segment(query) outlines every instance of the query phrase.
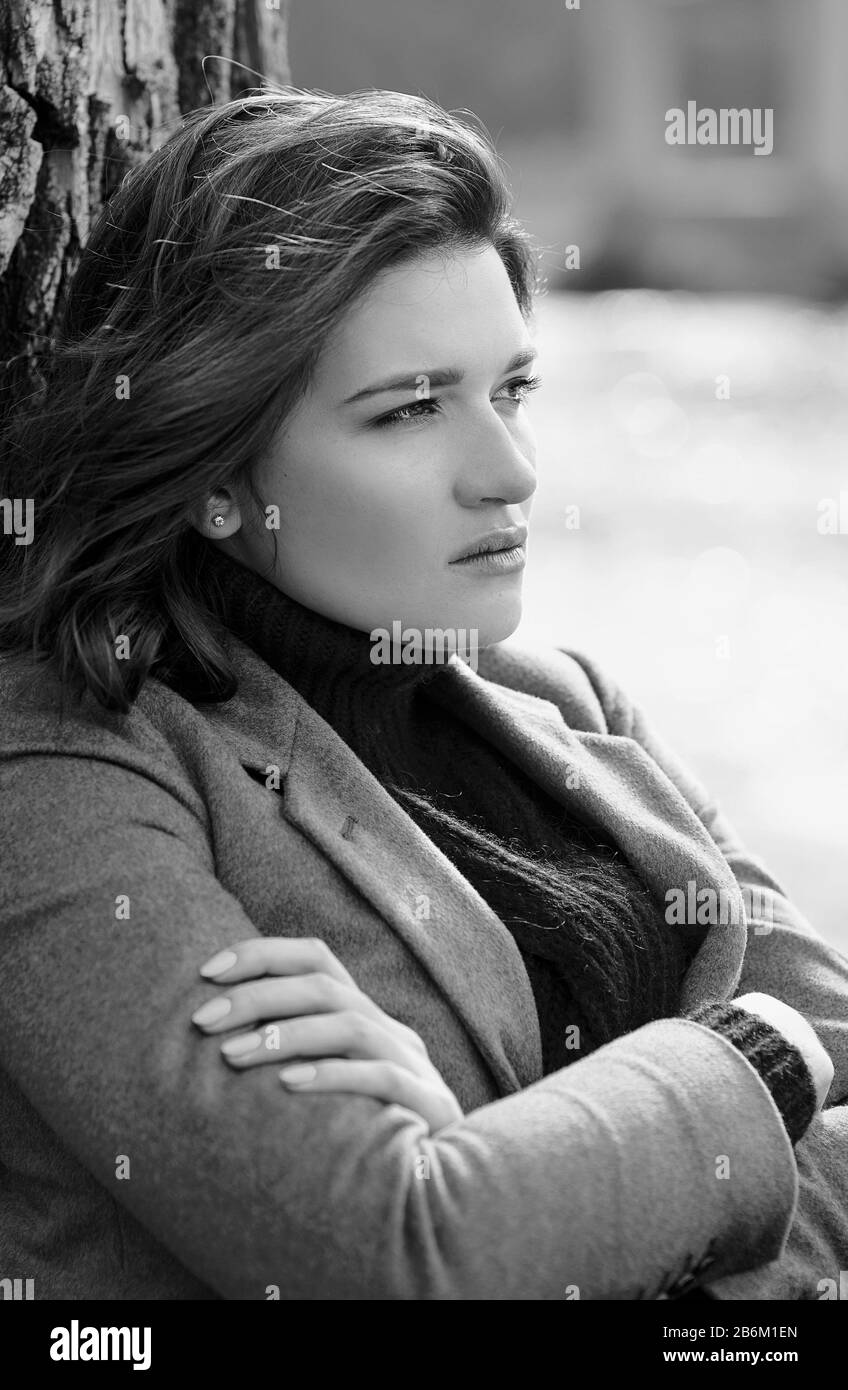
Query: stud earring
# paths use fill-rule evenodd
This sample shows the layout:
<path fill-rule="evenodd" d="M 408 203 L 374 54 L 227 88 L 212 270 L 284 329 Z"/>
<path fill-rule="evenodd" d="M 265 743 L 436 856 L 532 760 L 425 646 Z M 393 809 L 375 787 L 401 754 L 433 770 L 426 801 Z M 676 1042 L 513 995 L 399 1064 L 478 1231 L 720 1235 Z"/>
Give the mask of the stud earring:
<path fill-rule="evenodd" d="M 221 514 L 217 514 L 212 517 L 212 524 L 217 527 L 223 526 L 225 523 L 225 517 Z"/>

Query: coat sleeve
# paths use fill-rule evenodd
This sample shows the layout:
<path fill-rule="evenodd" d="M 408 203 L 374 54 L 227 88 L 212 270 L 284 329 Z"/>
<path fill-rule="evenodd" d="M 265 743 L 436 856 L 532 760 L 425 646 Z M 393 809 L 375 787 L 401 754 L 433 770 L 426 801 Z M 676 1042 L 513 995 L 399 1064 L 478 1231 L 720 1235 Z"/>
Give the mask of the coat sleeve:
<path fill-rule="evenodd" d="M 795 1156 L 767 1087 L 731 1043 L 690 1019 L 660 1019 L 514 1094 L 475 1110 L 433 1136 L 410 1110 L 354 1095 L 286 1093 L 271 1066 L 236 1074 L 220 1058 L 219 1039 L 199 1036 L 189 1016 L 215 990 L 198 976 L 199 965 L 220 948 L 257 933 L 242 907 L 215 877 L 214 849 L 200 796 L 174 794 L 177 773 L 121 760 L 22 750 L 0 760 L 0 850 L 4 866 L 0 896 L 0 1063 L 61 1140 L 108 1191 L 195 1275 L 227 1299 L 263 1299 L 273 1286 L 287 1299 L 649 1299 L 693 1264 L 719 1277 L 778 1258 L 790 1228 L 798 1194 Z M 129 1161 L 129 1179 L 115 1180 L 120 1155 Z"/>
<path fill-rule="evenodd" d="M 813 1026 L 834 1063 L 834 1079 L 826 1102 L 830 1105 L 848 1102 L 848 959 L 821 937 L 787 896 L 780 883 L 759 859 L 742 842 L 734 828 L 696 777 L 665 744 L 649 724 L 639 706 L 630 701 L 615 683 L 583 654 L 559 652 L 577 661 L 589 678 L 604 713 L 608 733 L 634 739 L 648 752 L 692 806 L 726 859 L 742 891 L 748 922 L 748 938 L 738 993 L 765 992 L 796 1008 Z"/>

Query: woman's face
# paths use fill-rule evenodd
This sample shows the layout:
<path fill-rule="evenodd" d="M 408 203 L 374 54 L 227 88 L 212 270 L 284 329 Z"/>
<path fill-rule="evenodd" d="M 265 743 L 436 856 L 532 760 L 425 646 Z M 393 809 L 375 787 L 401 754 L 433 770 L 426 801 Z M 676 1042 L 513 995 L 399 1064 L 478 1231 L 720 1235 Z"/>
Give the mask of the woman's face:
<path fill-rule="evenodd" d="M 535 441 L 519 381 L 532 374 L 532 362 L 518 355 L 535 353 L 502 261 L 491 245 L 468 252 L 436 253 L 381 273 L 348 313 L 321 356 L 310 389 L 286 421 L 271 452 L 253 476 L 262 503 L 280 508 L 277 558 L 272 575 L 273 537 L 248 494 L 230 493 L 221 543 L 232 556 L 270 579 L 288 595 L 324 615 L 366 632 L 401 622 L 404 628 L 476 629 L 480 647 L 507 638 L 520 621 L 523 556 L 486 565 L 456 563 L 458 557 L 493 528 L 525 526 L 535 488 Z M 455 373 L 455 383 L 442 384 L 444 371 Z"/>

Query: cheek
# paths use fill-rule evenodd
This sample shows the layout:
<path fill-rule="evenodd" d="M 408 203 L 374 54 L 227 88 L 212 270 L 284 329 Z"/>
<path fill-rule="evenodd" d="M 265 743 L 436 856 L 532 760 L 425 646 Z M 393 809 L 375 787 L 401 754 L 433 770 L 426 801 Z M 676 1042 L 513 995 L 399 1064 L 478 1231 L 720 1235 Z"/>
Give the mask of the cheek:
<path fill-rule="evenodd" d="M 284 475 L 278 471 L 265 499 L 271 501 L 274 487 L 280 496 L 281 530 L 287 552 L 301 561 L 343 566 L 366 565 L 372 573 L 388 573 L 431 549 L 438 539 L 437 506 L 431 470 L 404 464 L 400 457 L 388 457 L 383 444 L 379 457 L 372 448 L 351 447 L 349 440 L 328 442 L 322 447 L 299 452 L 296 461 L 290 456 Z"/>

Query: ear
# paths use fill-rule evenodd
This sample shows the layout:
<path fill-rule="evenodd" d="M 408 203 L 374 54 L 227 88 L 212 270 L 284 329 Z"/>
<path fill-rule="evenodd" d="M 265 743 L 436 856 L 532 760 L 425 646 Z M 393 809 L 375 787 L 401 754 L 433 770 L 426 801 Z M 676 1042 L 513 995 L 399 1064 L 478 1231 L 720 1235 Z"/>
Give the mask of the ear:
<path fill-rule="evenodd" d="M 191 525 L 205 538 L 217 540 L 232 538 L 242 526 L 242 518 L 239 506 L 229 491 L 223 490 L 210 496 L 190 511 L 189 518 Z M 219 518 L 216 525 L 215 518 Z"/>

